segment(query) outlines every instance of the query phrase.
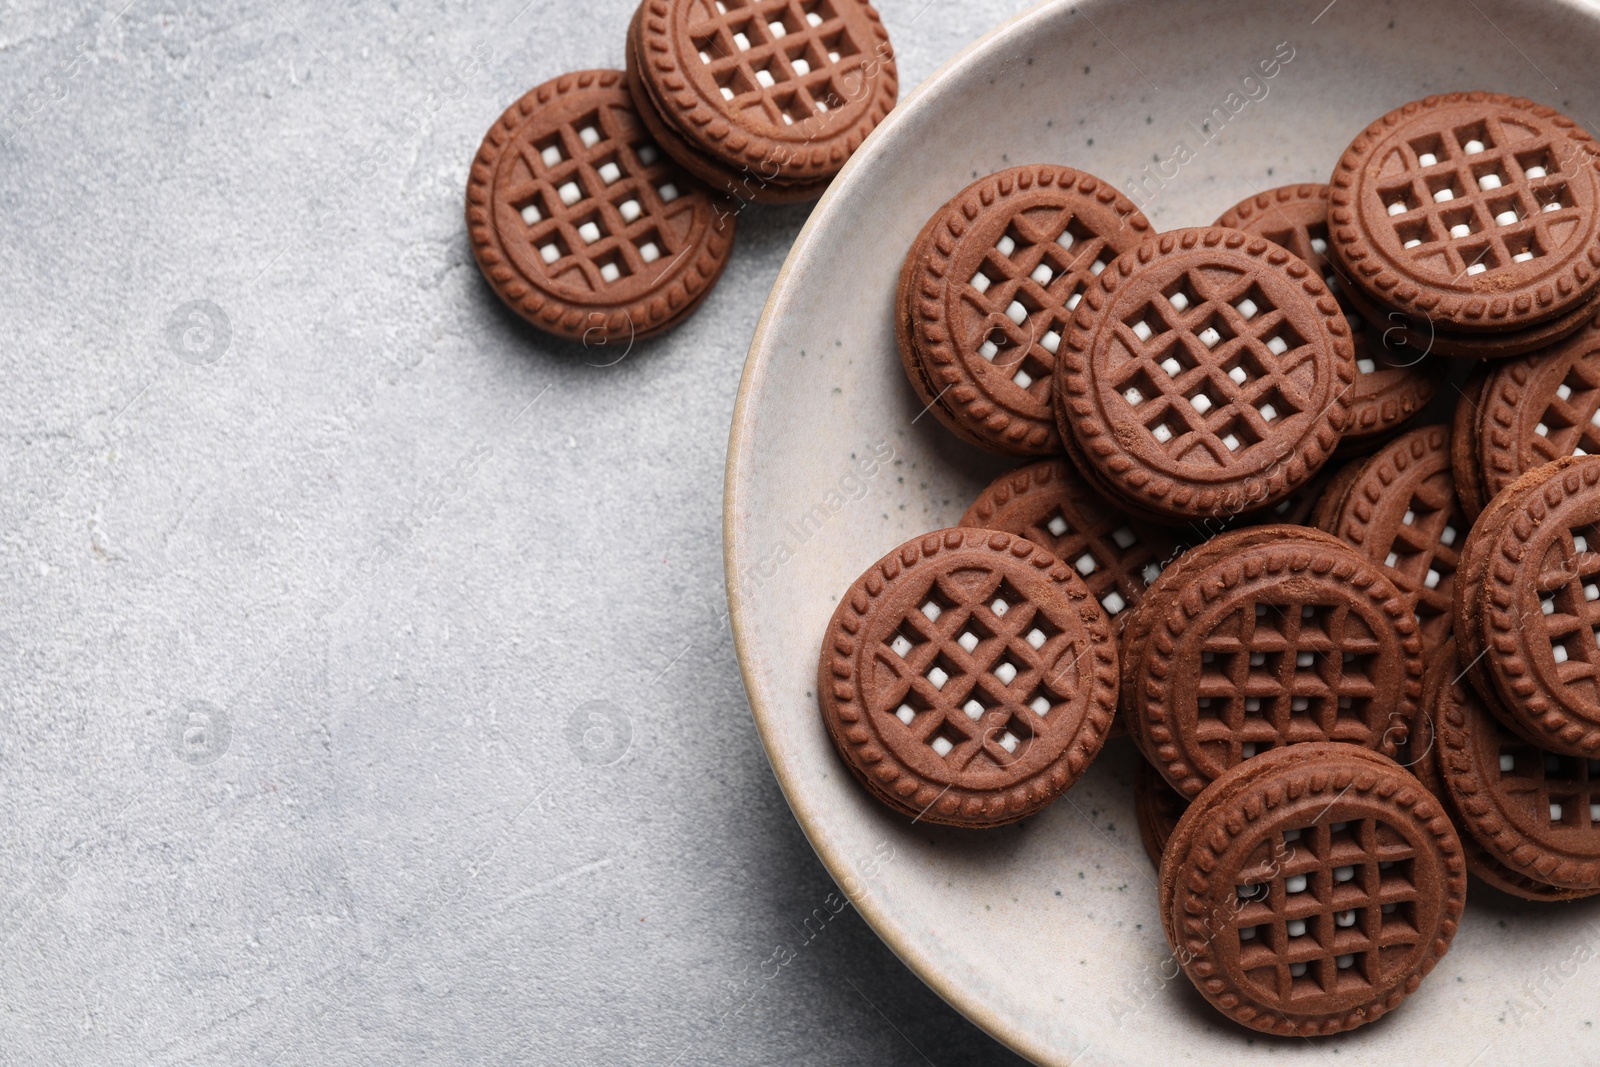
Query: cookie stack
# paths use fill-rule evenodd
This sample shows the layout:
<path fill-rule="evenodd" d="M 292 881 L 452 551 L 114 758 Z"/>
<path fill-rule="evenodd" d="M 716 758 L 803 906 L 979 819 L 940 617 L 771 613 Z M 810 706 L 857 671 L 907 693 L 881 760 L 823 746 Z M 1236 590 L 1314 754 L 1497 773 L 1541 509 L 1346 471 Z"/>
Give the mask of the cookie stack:
<path fill-rule="evenodd" d="M 1600 310 L 1600 152 L 1591 136 L 1568 117 L 1529 100 L 1475 91 L 1430 97 L 1391 111 L 1358 135 L 1340 160 L 1329 183 L 1330 256 L 1352 284 L 1348 297 L 1371 319 L 1395 323 L 1420 347 L 1448 356 L 1498 358 L 1526 353 L 1550 345 L 1590 322 Z"/>
<path fill-rule="evenodd" d="M 1588 135 L 1553 110 L 1498 94 L 1464 92 L 1404 105 L 1358 135 L 1325 185 L 1292 185 L 1251 196 L 1208 225 L 1159 232 L 1100 178 L 1054 164 L 1017 167 L 976 180 L 931 217 L 909 247 L 892 308 L 909 387 L 944 426 L 967 443 L 1029 461 L 983 490 L 956 528 L 927 534 L 887 554 L 842 597 L 825 636 L 817 683 L 823 722 L 848 768 L 882 801 L 914 820 L 980 828 L 1027 817 L 1071 786 L 1119 726 L 1143 757 L 1133 794 L 1141 838 L 1160 870 L 1160 915 L 1176 960 L 1217 1010 L 1253 1029 L 1301 1036 L 1351 1030 L 1397 1007 L 1448 949 L 1462 915 L 1467 874 L 1527 900 L 1562 901 L 1600 893 L 1600 271 L 1600 160 Z M 1466 372 L 1454 419 L 1436 413 L 1447 382 Z"/>
<path fill-rule="evenodd" d="M 626 34 L 627 71 L 594 70 L 563 74 L 527 92 L 489 130 L 473 162 L 467 190 L 466 223 L 475 258 L 492 288 L 521 317 L 546 332 L 594 346 L 629 342 L 667 329 L 692 313 L 715 285 L 732 251 L 737 217 L 747 203 L 813 200 L 894 105 L 899 90 L 892 49 L 878 14 L 865 0 L 772 0 L 726 5 L 717 0 L 644 0 Z"/>

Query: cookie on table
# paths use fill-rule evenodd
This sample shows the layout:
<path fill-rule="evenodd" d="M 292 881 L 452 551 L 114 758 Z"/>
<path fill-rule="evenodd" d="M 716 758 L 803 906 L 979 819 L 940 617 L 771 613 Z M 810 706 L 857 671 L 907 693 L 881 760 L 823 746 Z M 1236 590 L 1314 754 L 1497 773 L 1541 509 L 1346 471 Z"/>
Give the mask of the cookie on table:
<path fill-rule="evenodd" d="M 1185 554 L 1158 578 L 1124 626 L 1122 653 L 1122 705 L 1129 734 L 1144 754 L 1178 792 L 1191 799 L 1233 767 L 1269 751 L 1312 741 L 1341 741 L 1394 755 L 1420 705 L 1425 666 L 1411 599 L 1385 575 L 1383 568 L 1335 537 L 1303 527 L 1264 526 L 1227 533 Z"/>
<path fill-rule="evenodd" d="M 696 310 L 719 278 L 733 246 L 735 221 L 708 189 L 662 153 L 641 125 L 618 71 L 594 70 L 562 75 L 531 90 L 510 107 L 487 133 L 472 164 L 466 196 L 466 220 L 474 258 L 495 292 L 522 318 L 549 333 L 590 343 L 625 341 L 663 331 Z"/>
<path fill-rule="evenodd" d="M 1357 375 L 1348 321 L 1318 275 L 1303 261 L 1275 243 L 1233 229 L 1201 228 L 1165 232 L 1113 260 L 1087 289 L 1061 345 L 1055 378 L 1056 412 L 1063 442 L 1087 474 L 1130 513 L 1174 524 L 1227 517 L 1272 506 L 1312 479 L 1336 449 L 1350 420 L 1351 392 Z"/>
<path fill-rule="evenodd" d="M 1419 414 L 1443 385 L 1447 367 L 1408 344 L 1392 348 L 1384 342 L 1389 322 L 1367 322 L 1350 303 L 1345 287 L 1328 258 L 1328 187 L 1323 184 L 1301 184 L 1273 188 L 1242 201 L 1219 217 L 1213 225 L 1240 230 L 1263 237 L 1293 252 L 1321 276 L 1350 322 L 1358 375 L 1351 392 L 1351 417 L 1340 446 L 1340 453 L 1364 451 L 1378 445 Z"/>
<path fill-rule="evenodd" d="M 1467 535 L 1457 572 L 1453 603 L 1459 654 L 1486 705 L 1516 734 L 1561 755 L 1600 758 L 1600 456 L 1563 458 L 1523 475 L 1494 498 Z"/>
<path fill-rule="evenodd" d="M 1111 619 L 1114 632 L 1120 634 L 1128 609 L 1140 602 L 1145 589 L 1182 550 L 1171 529 L 1130 519 L 1099 495 L 1065 460 L 1042 461 L 1002 475 L 983 491 L 961 519 L 959 526 L 1002 530 L 1041 545 L 1075 569 Z"/>
<path fill-rule="evenodd" d="M 908 377 L 923 404 L 948 428 L 969 443 L 994 451 L 1026 457 L 1061 453 L 1051 386 L 1063 335 L 1087 288 L 1110 261 L 1154 232 L 1145 217 L 1107 182 L 1067 167 L 1028 164 L 979 178 L 944 205 L 926 224 L 904 260 L 896 296 L 898 349 Z"/>
<path fill-rule="evenodd" d="M 1278 749 L 1235 767 L 1200 794 L 1179 821 L 1162 857 L 1159 887 L 1162 923 L 1175 957 L 1204 998 L 1236 1022 L 1269 1033 L 1307 1036 L 1352 1030 L 1396 1009 L 1447 952 L 1465 907 L 1466 869 L 1460 839 L 1442 807 L 1415 778 L 1391 759 L 1354 745 L 1315 742 Z"/>
<path fill-rule="evenodd" d="M 1531 335 L 1546 345 L 1588 321 L 1581 310 L 1594 302 L 1600 283 L 1600 160 L 1593 139 L 1567 116 L 1525 99 L 1486 92 L 1457 92 L 1413 101 L 1384 115 L 1355 138 L 1338 163 L 1329 184 L 1330 258 L 1351 283 L 1357 300 L 1370 302 L 1373 310 L 1398 312 L 1432 335 L 1433 351 L 1446 353 L 1455 341 L 1469 345 L 1462 355 L 1509 355 Z"/>
<path fill-rule="evenodd" d="M 1416 599 L 1416 614 L 1423 643 L 1430 653 L 1444 644 L 1453 626 L 1453 578 L 1470 525 L 1456 501 L 1449 427 L 1437 425 L 1414 429 L 1395 439 L 1361 464 L 1340 495 L 1318 525 L 1382 565 L 1395 585 Z"/>
<path fill-rule="evenodd" d="M 1541 846 L 1531 846 L 1523 871 L 1508 866 L 1478 842 L 1471 827 L 1482 824 L 1481 818 L 1469 823 L 1460 812 L 1439 770 L 1440 756 L 1434 722 L 1441 714 L 1455 721 L 1461 731 L 1461 767 L 1479 763 L 1495 779 L 1485 797 L 1490 803 L 1479 802 L 1485 812 L 1495 805 L 1506 805 L 1517 823 L 1526 821 L 1541 840 L 1549 840 L 1559 827 L 1540 818 L 1538 791 L 1529 787 L 1540 763 L 1558 790 L 1578 781 L 1580 773 L 1588 772 L 1584 782 L 1600 793 L 1600 768 L 1590 764 L 1581 772 L 1569 758 L 1540 758 L 1542 751 L 1525 744 L 1496 724 L 1471 687 L 1462 680 L 1453 638 L 1441 649 L 1430 665 L 1425 710 L 1414 722 L 1408 741 L 1408 768 L 1434 794 L 1456 825 L 1468 871 L 1490 886 L 1523 899 L 1541 902 L 1571 901 L 1600 893 L 1600 883 L 1580 888 L 1556 886 L 1529 875 L 1525 868 L 1538 865 L 1538 857 L 1555 858 Z M 1531 752 L 1522 761 L 1530 777 L 1516 778 L 1519 749 Z M 1565 759 L 1568 770 L 1576 772 L 1564 779 L 1559 777 Z M 1500 796 L 1493 792 L 1503 782 L 1505 789 Z M 1600 828 L 1600 819 L 1591 819 L 1591 826 Z M 1562 827 L 1556 839 L 1567 836 Z M 1575 816 L 1582 810 L 1573 805 Z"/>
<path fill-rule="evenodd" d="M 1030 541 L 995 530 L 954 528 L 930 533 L 905 543 L 874 565 L 843 594 L 824 638 L 817 676 L 821 715 L 836 749 L 853 774 L 883 803 L 920 821 L 979 828 L 1013 822 L 1042 808 L 1075 782 L 1102 747 L 1115 711 L 1117 655 L 1109 619 L 1076 571 Z"/>
<path fill-rule="evenodd" d="M 861 0 L 643 0 L 630 25 L 626 43 L 627 81 L 638 109 L 664 148 L 682 165 L 725 196 L 742 201 L 781 203 L 814 199 L 894 105 L 898 94 L 897 70 L 889 38 L 876 9 Z"/>

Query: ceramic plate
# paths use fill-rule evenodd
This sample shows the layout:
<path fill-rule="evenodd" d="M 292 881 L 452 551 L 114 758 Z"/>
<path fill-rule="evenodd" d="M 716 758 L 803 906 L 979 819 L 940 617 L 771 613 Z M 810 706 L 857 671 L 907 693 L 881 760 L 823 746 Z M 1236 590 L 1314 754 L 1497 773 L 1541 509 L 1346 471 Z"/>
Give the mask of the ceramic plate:
<path fill-rule="evenodd" d="M 1400 103 L 1434 92 L 1484 88 L 1522 94 L 1558 107 L 1600 131 L 1600 90 L 1591 63 L 1600 50 L 1600 9 L 1568 3 L 1511 0 L 1113 3 L 1050 3 L 1014 19 L 971 47 L 905 100 L 851 161 L 808 220 L 774 288 L 750 349 L 730 441 L 725 504 L 726 564 L 734 632 L 754 714 L 773 767 L 800 823 L 832 874 L 891 948 L 944 998 L 1003 1042 L 1039 1063 L 1356 1063 L 1523 1064 L 1540 1056 L 1600 1063 L 1600 904 L 1528 906 L 1472 883 L 1469 908 L 1452 951 L 1402 1008 L 1366 1030 L 1318 1041 L 1269 1039 L 1226 1023 L 1173 971 L 1156 912 L 1155 872 L 1139 843 L 1130 796 L 1133 753 L 1114 741 L 1083 781 L 1045 812 L 1011 828 L 971 833 L 912 824 L 868 798 L 833 754 L 813 694 L 820 639 L 839 594 L 870 564 L 907 538 L 955 523 L 976 493 L 1008 464 L 958 443 L 916 400 L 896 356 L 890 309 L 900 260 L 925 218 L 973 178 L 1017 163 L 1050 161 L 1088 170 L 1131 192 L 1159 228 L 1206 224 L 1241 198 L 1281 183 L 1322 181 L 1362 125 Z M 1273 78 L 1260 77 L 1260 62 L 1277 59 Z"/>

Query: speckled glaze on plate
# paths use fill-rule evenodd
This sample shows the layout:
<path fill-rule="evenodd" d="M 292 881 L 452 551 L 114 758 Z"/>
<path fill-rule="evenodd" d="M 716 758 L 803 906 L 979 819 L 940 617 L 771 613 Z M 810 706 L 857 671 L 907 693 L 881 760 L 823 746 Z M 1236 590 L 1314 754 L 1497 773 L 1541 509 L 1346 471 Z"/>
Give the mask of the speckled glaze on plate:
<path fill-rule="evenodd" d="M 1203 224 L 1253 192 L 1292 182 L 1326 181 L 1346 144 L 1376 116 L 1428 93 L 1479 88 L 1530 96 L 1592 125 L 1600 123 L 1600 89 L 1588 73 L 1600 44 L 1600 5 L 1524 0 L 1474 7 L 1453 2 L 1169 3 L 1155 19 L 1143 4 L 1052 3 L 1020 15 L 968 49 L 902 101 L 835 180 L 797 240 L 754 335 L 731 434 L 725 505 L 725 543 L 732 629 L 757 724 L 780 786 L 824 864 L 886 943 L 942 996 L 1001 1041 L 1039 1063 L 1086 1065 L 1327 1063 L 1389 1065 L 1399 1062 L 1521 1064 L 1539 1056 L 1600 1062 L 1600 1032 L 1589 969 L 1552 993 L 1526 994 L 1582 945 L 1600 952 L 1600 899 L 1553 906 L 1521 902 L 1474 884 L 1454 948 L 1406 1004 L 1373 1026 L 1319 1041 L 1264 1039 L 1227 1022 L 1172 972 L 1159 919 L 1155 878 L 1138 837 L 1127 743 L 1113 742 L 1079 783 L 1040 815 L 981 833 L 915 824 L 876 803 L 837 760 L 815 705 L 815 653 L 838 597 L 872 560 L 914 535 L 954 524 L 981 489 L 1012 464 L 957 441 L 919 403 L 897 359 L 892 308 L 900 262 L 925 219 L 977 175 L 1025 162 L 1053 162 L 1089 171 L 1128 191 L 1159 230 Z M 1245 75 L 1287 51 L 1269 80 Z M 889 9 L 884 16 L 893 34 L 912 16 Z"/>

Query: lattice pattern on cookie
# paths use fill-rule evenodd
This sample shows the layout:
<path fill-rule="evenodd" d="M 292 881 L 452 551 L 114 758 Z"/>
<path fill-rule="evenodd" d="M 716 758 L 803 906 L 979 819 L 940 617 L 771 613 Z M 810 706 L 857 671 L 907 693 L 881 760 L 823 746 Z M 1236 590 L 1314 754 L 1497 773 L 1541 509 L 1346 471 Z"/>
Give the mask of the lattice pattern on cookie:
<path fill-rule="evenodd" d="M 1417 596 L 1416 615 L 1420 627 L 1448 626 L 1453 612 L 1453 576 L 1458 565 L 1461 546 L 1470 527 L 1458 504 L 1451 475 L 1447 469 L 1430 476 L 1417 485 L 1395 531 L 1383 561 L 1386 567 L 1398 575 L 1397 585 Z M 1368 527 L 1368 537 L 1376 532 L 1373 527 Z"/>
<path fill-rule="evenodd" d="M 584 286 L 598 293 L 631 277 L 647 278 L 666 269 L 691 243 L 693 202 L 682 198 L 685 179 L 679 169 L 658 149 L 624 105 L 602 105 L 518 148 L 518 165 L 509 173 L 503 194 L 521 221 L 498 225 L 508 247 L 522 250 L 523 260 L 564 283 Z"/>
<path fill-rule="evenodd" d="M 1230 766 L 1277 746 L 1308 741 L 1343 741 L 1371 747 L 1378 735 L 1371 721 L 1373 704 L 1381 695 L 1372 679 L 1381 645 L 1367 622 L 1346 603 L 1310 604 L 1297 602 L 1278 604 L 1258 600 L 1244 603 L 1219 622 L 1201 642 L 1201 672 L 1196 686 L 1197 704 L 1196 740 L 1215 755 L 1220 766 Z"/>
<path fill-rule="evenodd" d="M 1600 359 L 1586 357 L 1574 361 L 1565 378 L 1555 391 L 1526 441 L 1527 447 L 1541 457 L 1533 466 L 1569 455 L 1600 455 Z"/>
<path fill-rule="evenodd" d="M 856 40 L 850 27 L 835 11 L 831 0 L 691 0 L 687 29 L 702 63 L 707 67 L 729 109 L 775 125 L 792 126 L 835 109 L 850 97 L 843 76 L 861 67 L 860 53 L 871 43 Z"/>
<path fill-rule="evenodd" d="M 1316 347 L 1304 340 L 1249 275 L 1212 270 L 1191 272 L 1114 327 L 1129 357 L 1113 363 L 1107 378 L 1158 447 L 1179 462 L 1223 469 L 1254 463 L 1245 458 L 1252 446 L 1268 438 L 1283 421 L 1312 406 L 1292 377 L 1296 368 L 1315 357 Z"/>
<path fill-rule="evenodd" d="M 1032 739 L 1046 731 L 1049 716 L 1059 704 L 1045 671 L 1063 655 L 1071 641 L 1039 608 L 1025 599 L 1000 574 L 992 571 L 980 578 L 968 567 L 958 581 L 948 575 L 937 576 L 918 609 L 909 613 L 885 642 L 877 659 L 888 667 L 895 682 L 883 690 L 884 707 L 898 719 L 914 740 L 927 745 L 957 771 L 967 770 L 978 759 L 1002 768 L 1017 762 Z"/>
<path fill-rule="evenodd" d="M 1403 966 L 1421 942 L 1415 909 L 1420 896 L 1413 869 L 1417 851 L 1399 831 L 1382 820 L 1366 818 L 1343 822 L 1320 822 L 1274 834 L 1258 861 L 1241 871 L 1236 915 L 1231 926 L 1239 942 L 1239 962 L 1246 981 L 1254 984 L 1264 999 L 1281 1003 L 1337 992 L 1362 992 L 1381 986 L 1395 967 Z"/>
<path fill-rule="evenodd" d="M 1412 263 L 1453 279 L 1479 274 L 1561 252 L 1568 241 L 1581 236 L 1583 218 L 1568 190 L 1561 163 L 1550 136 L 1491 116 L 1481 121 L 1415 134 L 1391 153 L 1386 162 L 1400 170 L 1379 179 L 1378 194 L 1400 245 L 1411 254 Z"/>
<path fill-rule="evenodd" d="M 1131 606 L 1123 590 L 1138 594 L 1158 577 L 1169 554 L 1163 546 L 1143 538 L 1125 518 L 1114 512 L 1097 510 L 1090 515 L 1076 510 L 1070 516 L 1057 506 L 1037 521 L 1016 532 L 1027 539 L 1047 548 L 1076 571 L 1109 615 L 1115 617 Z"/>
<path fill-rule="evenodd" d="M 1351 306 L 1344 290 L 1344 282 L 1328 257 L 1328 224 L 1324 222 L 1307 222 L 1306 226 L 1297 226 L 1283 217 L 1283 211 L 1272 209 L 1283 222 L 1282 227 L 1265 224 L 1254 228 L 1253 232 L 1299 256 L 1309 267 L 1320 275 L 1350 324 L 1350 338 L 1357 342 L 1355 353 L 1355 370 L 1361 374 L 1370 374 L 1393 365 L 1389 359 L 1379 363 L 1379 358 L 1389 354 L 1380 330 L 1369 330 L 1364 317 Z"/>
<path fill-rule="evenodd" d="M 981 266 L 963 286 L 960 304 L 966 314 L 964 320 L 955 326 L 956 336 L 1002 370 L 1013 383 L 1047 406 L 1051 401 L 1051 382 L 1057 353 L 1068 322 L 1088 285 L 1116 255 L 1106 240 L 1065 207 L 1054 213 L 1036 208 L 1013 217 L 993 248 L 986 252 Z"/>
<path fill-rule="evenodd" d="M 1600 831 L 1600 760 L 1559 755 L 1525 742 L 1496 722 L 1493 727 L 1497 738 L 1495 749 L 1500 787 L 1506 798 L 1508 807 L 1521 808 L 1534 826 L 1549 829 L 1569 828 L 1585 831 Z"/>
<path fill-rule="evenodd" d="M 1585 525 L 1561 531 L 1550 546 L 1541 565 L 1537 589 L 1542 615 L 1542 626 L 1549 639 L 1558 675 L 1563 685 L 1588 693 L 1591 699 L 1600 698 L 1600 525 Z"/>

